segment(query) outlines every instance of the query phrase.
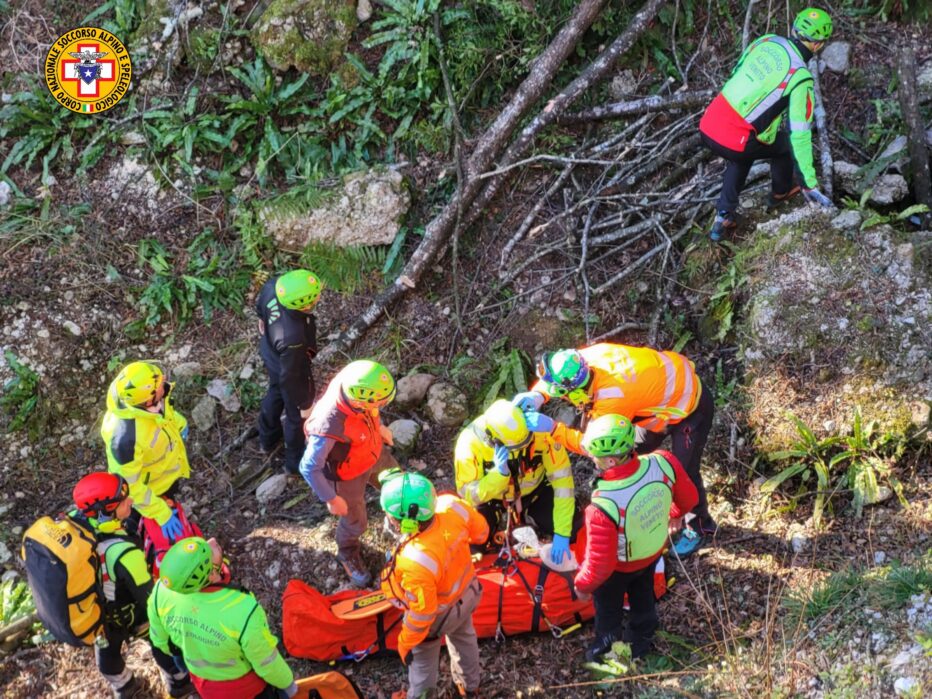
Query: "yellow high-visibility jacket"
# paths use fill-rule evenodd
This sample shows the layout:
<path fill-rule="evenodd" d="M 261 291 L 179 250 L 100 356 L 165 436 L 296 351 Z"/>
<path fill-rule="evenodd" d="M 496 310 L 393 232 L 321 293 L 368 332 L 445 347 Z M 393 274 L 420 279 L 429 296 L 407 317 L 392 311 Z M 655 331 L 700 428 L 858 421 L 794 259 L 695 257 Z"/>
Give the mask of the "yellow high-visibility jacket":
<path fill-rule="evenodd" d="M 162 413 L 151 413 L 141 408 L 126 406 L 118 397 L 112 383 L 107 395 L 107 410 L 100 430 L 105 445 L 109 471 L 123 477 L 127 482 L 134 507 L 141 515 L 155 520 L 161 526 L 171 517 L 171 510 L 160 496 L 168 490 L 177 479 L 190 477 L 190 470 L 186 450 L 181 434 L 188 421 L 173 409 L 166 391 Z"/>
<path fill-rule="evenodd" d="M 518 485 L 522 496 L 527 496 L 539 487 L 545 477 L 554 489 L 554 508 L 553 515 L 554 533 L 567 537 L 571 535 L 573 517 L 575 509 L 574 480 L 568 454 L 564 447 L 547 434 L 535 433 L 529 445 L 521 450 L 510 452 L 509 460 L 517 460 Z M 484 419 L 481 415 L 463 430 L 457 440 L 454 453 L 455 475 L 457 491 L 466 502 L 474 506 L 493 500 L 513 500 L 515 496 L 511 477 L 502 475 L 493 465 L 494 449 L 479 435 L 484 433 Z"/>

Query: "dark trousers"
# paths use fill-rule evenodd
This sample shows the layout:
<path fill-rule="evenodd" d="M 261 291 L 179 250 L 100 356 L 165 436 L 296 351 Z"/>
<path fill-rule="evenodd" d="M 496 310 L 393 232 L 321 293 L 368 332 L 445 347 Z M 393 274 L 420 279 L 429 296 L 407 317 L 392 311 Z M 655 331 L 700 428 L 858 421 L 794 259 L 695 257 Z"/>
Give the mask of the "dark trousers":
<path fill-rule="evenodd" d="M 305 439 L 303 424 L 298 406 L 285 400 L 279 384 L 279 367 L 271 365 L 263 356 L 269 378 L 268 389 L 261 403 L 258 425 L 260 443 L 263 449 L 270 450 L 284 437 L 285 455 L 285 469 L 297 475 L 299 464 L 305 450 Z M 283 408 L 285 412 L 285 419 L 282 423 L 281 416 Z"/>
<path fill-rule="evenodd" d="M 134 637 L 132 630 L 108 624 L 105 628 L 105 634 L 108 644 L 105 648 L 95 644 L 95 657 L 98 668 L 104 676 L 119 676 L 126 667 L 122 652 L 123 645 Z M 171 657 L 149 642 L 156 665 L 173 679 L 181 673 Z M 183 680 L 187 682 L 187 674 Z M 184 684 L 180 680 L 178 684 Z"/>
<path fill-rule="evenodd" d="M 708 510 L 707 494 L 703 483 L 700 466 L 703 453 L 713 421 L 715 407 L 713 395 L 707 384 L 703 382 L 701 395 L 696 409 L 686 418 L 680 422 L 667 428 L 665 432 L 660 433 L 637 429 L 637 452 L 645 455 L 659 448 L 666 435 L 670 434 L 672 441 L 671 453 L 678 459 L 698 491 L 699 501 L 693 512 L 699 519 L 700 524 L 711 524 L 712 520 Z"/>
<path fill-rule="evenodd" d="M 521 497 L 522 509 L 520 520 L 517 526 L 524 524 L 532 525 L 539 534 L 551 537 L 554 533 L 553 515 L 554 491 L 550 483 L 544 480 L 533 492 Z M 489 526 L 489 538 L 483 547 L 487 548 L 492 544 L 495 533 L 505 528 L 506 523 L 504 519 L 506 512 L 506 506 L 502 500 L 493 500 L 482 504 L 475 509 L 486 519 Z M 583 510 L 577 504 L 574 511 L 571 533 L 571 541 L 575 541 L 578 532 L 584 523 Z"/>
<path fill-rule="evenodd" d="M 640 657 L 648 652 L 655 632 L 659 624 L 653 585 L 654 571 L 656 560 L 642 570 L 630 573 L 614 572 L 609 579 L 593 592 L 593 598 L 595 609 L 595 629 L 597 638 L 610 635 L 616 639 L 630 643 L 634 657 Z M 623 624 L 623 605 L 626 592 L 628 596 L 629 608 L 627 623 Z"/>
<path fill-rule="evenodd" d="M 700 132 L 701 138 L 706 147 L 727 161 L 722 188 L 717 204 L 717 210 L 733 213 L 738 209 L 739 195 L 743 189 L 750 170 L 756 160 L 770 160 L 771 166 L 772 190 L 775 194 L 785 194 L 793 187 L 794 162 L 788 134 L 784 131 L 779 131 L 773 144 L 764 144 L 751 135 L 743 151 L 739 152 L 720 145 L 705 134 Z"/>

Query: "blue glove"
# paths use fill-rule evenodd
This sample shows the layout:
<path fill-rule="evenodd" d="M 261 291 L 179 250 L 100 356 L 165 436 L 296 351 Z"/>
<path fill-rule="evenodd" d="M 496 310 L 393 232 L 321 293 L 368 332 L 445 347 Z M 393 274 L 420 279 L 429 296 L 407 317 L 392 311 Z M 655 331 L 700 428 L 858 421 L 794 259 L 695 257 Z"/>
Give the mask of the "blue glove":
<path fill-rule="evenodd" d="M 181 432 L 181 437 L 183 441 L 186 441 L 188 437 L 189 431 L 189 426 L 185 425 Z"/>
<path fill-rule="evenodd" d="M 569 558 L 569 538 L 558 534 L 554 534 L 550 552 L 552 561 L 558 565 L 562 563 L 564 559 L 564 557 Z"/>
<path fill-rule="evenodd" d="M 549 416 L 536 412 L 525 412 L 525 420 L 528 428 L 531 432 L 540 433 L 551 433 L 555 426 L 554 420 Z"/>
<path fill-rule="evenodd" d="M 516 394 L 512 400 L 512 404 L 524 411 L 538 411 L 544 403 L 544 396 L 540 393 L 536 391 L 529 391 Z"/>
<path fill-rule="evenodd" d="M 511 475 L 508 463 L 509 455 L 508 448 L 500 444 L 494 447 L 493 463 L 500 474 L 507 477 Z"/>
<path fill-rule="evenodd" d="M 807 202 L 825 208 L 833 208 L 834 206 L 833 202 L 827 197 L 817 188 L 809 189 L 803 188 L 803 194 Z"/>
<path fill-rule="evenodd" d="M 165 524 L 161 525 L 162 534 L 172 543 L 180 539 L 183 533 L 183 527 L 178 516 L 177 511 L 173 509 L 171 517 Z"/>

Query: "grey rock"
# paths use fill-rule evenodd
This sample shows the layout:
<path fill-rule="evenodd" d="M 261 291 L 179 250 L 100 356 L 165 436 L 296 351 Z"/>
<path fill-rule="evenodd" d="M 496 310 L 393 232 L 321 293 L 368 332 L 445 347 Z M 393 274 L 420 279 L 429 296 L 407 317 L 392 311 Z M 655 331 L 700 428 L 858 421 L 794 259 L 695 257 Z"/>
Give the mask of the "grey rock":
<path fill-rule="evenodd" d="M 258 212 L 266 233 L 274 238 L 277 244 L 284 249 L 299 251 L 310 243 L 321 242 L 341 247 L 363 245 L 384 245 L 392 242 L 411 203 L 410 195 L 399 172 L 392 169 L 370 169 L 349 174 L 344 178 L 341 188 L 327 193 L 317 207 L 306 210 L 297 209 L 293 204 L 286 206 L 267 204 Z"/>
<path fill-rule="evenodd" d="M 343 61 L 343 56 L 357 21 L 356 10 L 351 3 L 328 0 L 273 0 L 262 14 L 252 34 L 252 42 L 256 48 L 276 70 L 284 72 L 290 67 L 319 76 L 324 75 Z"/>
<path fill-rule="evenodd" d="M 284 494 L 288 485 L 288 476 L 285 474 L 276 474 L 267 479 L 260 484 L 256 490 L 256 498 L 260 504 L 266 504 Z"/>
<path fill-rule="evenodd" d="M 4 181 L 0 181 L 0 206 L 4 206 L 8 205 L 10 200 L 12 189 L 8 183 Z"/>
<path fill-rule="evenodd" d="M 172 368 L 171 373 L 173 377 L 181 379 L 191 378 L 202 374 L 202 367 L 200 363 L 195 361 L 185 362 L 176 365 Z"/>
<path fill-rule="evenodd" d="M 413 408 L 422 403 L 430 387 L 437 381 L 437 377 L 431 374 L 425 373 L 415 373 L 401 378 L 397 381 L 396 388 L 396 395 L 393 402 L 395 406 L 405 409 Z"/>
<path fill-rule="evenodd" d="M 215 425 L 216 409 L 216 402 L 210 395 L 204 395 L 197 403 L 191 413 L 191 417 L 196 428 L 201 431 L 206 432 L 210 431 Z"/>
<path fill-rule="evenodd" d="M 865 505 L 873 505 L 882 503 L 890 499 L 894 493 L 889 487 L 883 485 L 879 485 L 875 496 L 871 498 L 867 498 L 865 501 Z"/>
<path fill-rule="evenodd" d="M 445 382 L 440 382 L 432 385 L 428 391 L 427 398 L 427 409 L 433 421 L 442 426 L 459 426 L 468 416 L 468 398 L 455 386 Z"/>
<path fill-rule="evenodd" d="M 12 553 L 4 542 L 0 540 L 0 564 L 4 564 L 12 558 Z"/>
<path fill-rule="evenodd" d="M 280 578 L 282 565 L 280 559 L 275 559 L 269 566 L 266 571 L 266 575 L 269 579 L 273 580 L 277 580 Z"/>
<path fill-rule="evenodd" d="M 835 230 L 857 232 L 860 226 L 862 218 L 860 212 L 856 210 L 844 210 L 831 220 L 831 225 Z"/>
<path fill-rule="evenodd" d="M 894 681 L 894 690 L 897 696 L 904 697 L 910 697 L 917 696 L 920 687 L 919 682 L 915 677 L 908 676 L 910 677 L 900 677 Z"/>
<path fill-rule="evenodd" d="M 808 547 L 809 543 L 808 537 L 801 533 L 796 533 L 791 536 L 790 539 L 791 546 L 794 553 L 801 553 Z"/>
<path fill-rule="evenodd" d="M 929 425 L 930 419 L 930 412 L 932 412 L 932 407 L 928 401 L 915 401 L 910 404 L 911 414 L 911 421 L 914 426 L 920 429 Z"/>
<path fill-rule="evenodd" d="M 920 95 L 926 99 L 932 99 L 932 61 L 927 61 L 918 67 L 916 77 L 917 85 L 917 89 Z"/>
<path fill-rule="evenodd" d="M 361 23 L 369 20 L 373 13 L 373 9 L 370 0 L 357 0 L 356 9 L 356 17 Z"/>
<path fill-rule="evenodd" d="M 835 73 L 847 73 L 850 62 L 850 43 L 842 41 L 836 41 L 828 44 L 823 50 L 820 56 L 820 65 Z"/>
<path fill-rule="evenodd" d="M 0 583 L 6 583 L 10 581 L 14 580 L 20 576 L 19 571 L 12 569 L 4 572 L 2 576 L 0 576 Z"/>
<path fill-rule="evenodd" d="M 250 362 L 245 364 L 240 372 L 239 377 L 242 380 L 249 380 L 254 375 L 255 371 L 255 366 Z"/>
<path fill-rule="evenodd" d="M 850 194 L 860 194 L 858 172 L 860 168 L 855 164 L 845 161 L 838 160 L 833 163 L 834 170 L 835 182 L 840 189 Z"/>
<path fill-rule="evenodd" d="M 408 419 L 400 419 L 392 422 L 388 427 L 393 436 L 394 448 L 404 453 L 410 453 L 416 444 L 419 435 L 421 431 L 421 427 L 416 421 Z"/>
<path fill-rule="evenodd" d="M 883 174 L 873 184 L 870 199 L 872 203 L 880 205 L 888 205 L 896 203 L 904 199 L 908 194 L 908 183 L 902 175 L 898 174 Z"/>
<path fill-rule="evenodd" d="M 215 378 L 207 385 L 207 393 L 219 401 L 222 406 L 226 411 L 235 413 L 239 411 L 241 407 L 241 401 L 230 382 L 220 378 Z"/>
<path fill-rule="evenodd" d="M 876 551 L 873 556 L 874 564 L 877 565 L 883 565 L 886 560 L 887 556 L 884 551 Z"/>
<path fill-rule="evenodd" d="M 62 323 L 62 325 L 65 329 L 74 336 L 81 336 L 82 332 L 81 328 L 77 324 L 69 320 L 67 320 Z"/>

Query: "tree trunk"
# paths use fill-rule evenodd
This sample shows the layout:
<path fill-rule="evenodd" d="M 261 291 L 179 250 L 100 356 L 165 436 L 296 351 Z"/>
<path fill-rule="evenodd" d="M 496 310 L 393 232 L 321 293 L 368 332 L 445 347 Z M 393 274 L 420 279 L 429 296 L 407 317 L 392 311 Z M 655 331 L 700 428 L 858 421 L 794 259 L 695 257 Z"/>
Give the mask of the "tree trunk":
<path fill-rule="evenodd" d="M 932 180 L 930 176 L 929 155 L 926 145 L 925 129 L 919 110 L 919 104 L 916 81 L 916 65 L 915 54 L 911 46 L 902 46 L 898 52 L 897 68 L 898 80 L 898 96 L 904 120 L 907 126 L 907 138 L 913 184 L 916 201 L 932 208 Z M 928 212 L 925 219 L 929 220 Z"/>
<path fill-rule="evenodd" d="M 833 188 L 834 166 L 826 120 L 826 115 L 820 82 L 819 65 L 819 59 L 815 56 L 808 65 L 813 78 L 814 102 L 815 100 L 814 111 L 816 126 L 818 134 L 820 152 L 821 172 L 820 186 L 825 195 L 831 199 L 833 195 Z"/>
<path fill-rule="evenodd" d="M 380 292 L 369 306 L 349 328 L 320 352 L 316 358 L 322 362 L 347 349 L 380 317 L 384 310 L 417 284 L 424 273 L 444 249 L 456 226 L 459 211 L 466 211 L 472 204 L 484 183 L 478 176 L 489 168 L 527 112 L 545 93 L 557 72 L 572 52 L 581 37 L 599 15 L 607 0 L 582 0 L 573 15 L 546 49 L 530 66 L 529 74 L 506 106 L 481 137 L 465 166 L 464 181 L 452 198 L 427 226 L 422 240 L 396 280 Z M 651 0 L 653 4 L 658 4 L 658 0 Z"/>

